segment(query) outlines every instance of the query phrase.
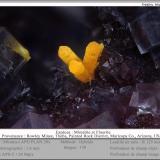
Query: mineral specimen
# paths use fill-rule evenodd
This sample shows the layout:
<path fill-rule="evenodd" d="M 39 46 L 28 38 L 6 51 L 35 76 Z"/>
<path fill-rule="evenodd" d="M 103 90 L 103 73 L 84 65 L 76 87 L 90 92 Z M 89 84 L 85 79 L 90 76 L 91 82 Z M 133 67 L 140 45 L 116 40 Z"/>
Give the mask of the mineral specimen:
<path fill-rule="evenodd" d="M 79 80 L 84 83 L 89 82 L 94 79 L 94 77 L 95 69 L 96 69 L 98 65 L 98 61 L 102 53 L 104 46 L 102 43 L 100 44 L 94 41 L 92 42 L 90 42 L 86 48 L 85 54 L 83 60 L 83 62 L 69 47 L 65 46 L 60 46 L 58 52 L 59 57 L 60 57 L 65 64 L 68 65 L 70 72 Z"/>

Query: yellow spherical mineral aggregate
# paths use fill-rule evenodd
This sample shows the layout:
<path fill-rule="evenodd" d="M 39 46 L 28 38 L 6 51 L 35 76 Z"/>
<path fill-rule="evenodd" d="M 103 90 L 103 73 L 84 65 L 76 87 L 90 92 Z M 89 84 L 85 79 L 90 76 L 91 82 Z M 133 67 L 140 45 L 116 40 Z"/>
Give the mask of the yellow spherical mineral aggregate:
<path fill-rule="evenodd" d="M 72 60 L 69 64 L 69 70 L 76 78 L 82 82 L 86 83 L 91 81 L 91 77 L 85 67 L 82 62 L 74 60 Z"/>
<path fill-rule="evenodd" d="M 69 65 L 70 61 L 74 60 L 81 61 L 81 60 L 72 50 L 72 49 L 66 46 L 60 46 L 58 51 L 58 55 L 61 59 L 66 65 Z"/>

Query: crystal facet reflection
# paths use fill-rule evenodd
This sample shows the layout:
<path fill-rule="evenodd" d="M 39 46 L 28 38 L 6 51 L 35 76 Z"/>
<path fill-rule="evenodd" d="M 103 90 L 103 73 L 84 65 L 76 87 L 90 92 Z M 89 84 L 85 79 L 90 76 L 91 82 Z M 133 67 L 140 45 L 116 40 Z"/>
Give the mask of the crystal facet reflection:
<path fill-rule="evenodd" d="M 143 114 L 150 113 L 154 115 L 158 115 L 160 114 L 160 110 L 159 106 L 160 102 L 160 83 L 156 83 L 150 84 L 145 83 L 141 84 L 137 84 L 136 86 L 136 90 L 137 91 L 133 92 L 129 105 L 132 107 L 134 107 L 138 108 L 138 114 Z"/>

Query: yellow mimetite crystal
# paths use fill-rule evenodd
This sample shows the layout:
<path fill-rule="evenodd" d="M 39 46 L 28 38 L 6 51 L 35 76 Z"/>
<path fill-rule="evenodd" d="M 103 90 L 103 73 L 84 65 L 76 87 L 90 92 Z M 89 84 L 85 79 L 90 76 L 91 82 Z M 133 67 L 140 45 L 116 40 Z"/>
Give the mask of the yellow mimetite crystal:
<path fill-rule="evenodd" d="M 69 70 L 76 78 L 82 82 L 86 83 L 87 82 L 91 81 L 91 77 L 88 72 L 84 66 L 82 62 L 76 60 L 72 60 L 69 64 Z"/>
<path fill-rule="evenodd" d="M 31 58 L 29 51 L 20 44 L 13 36 L 9 35 L 8 35 L 7 39 L 5 41 L 6 46 L 8 47 L 17 54 L 21 56 L 24 60 L 24 61 L 28 62 Z"/>
<path fill-rule="evenodd" d="M 16 46 L 18 47 L 13 48 L 14 51 L 22 57 L 23 57 L 23 58 L 27 63 L 31 58 L 29 51 L 25 48 L 21 46 Z"/>
<path fill-rule="evenodd" d="M 98 62 L 99 58 L 101 55 L 104 47 L 103 43 L 100 44 L 94 41 L 92 42 L 91 42 L 87 45 L 85 53 L 83 60 L 83 62 L 72 50 L 72 49 L 67 46 L 60 46 L 58 51 L 58 55 L 62 60 L 68 67 L 70 72 L 79 80 L 84 83 L 90 82 L 90 81 L 94 79 L 94 75 L 96 67 L 98 66 Z"/>
<path fill-rule="evenodd" d="M 87 45 L 85 53 L 83 60 L 83 63 L 88 71 L 92 78 L 94 78 L 94 74 L 95 70 L 98 65 L 98 60 L 101 55 L 102 52 L 104 47 L 103 43 L 100 44 L 94 41 L 92 42 L 91 42 Z"/>
<path fill-rule="evenodd" d="M 66 46 L 60 46 L 58 51 L 58 55 L 66 65 L 69 65 L 70 61 L 73 60 L 81 61 L 81 59 L 76 55 L 77 54 L 73 52 L 72 49 Z"/>

